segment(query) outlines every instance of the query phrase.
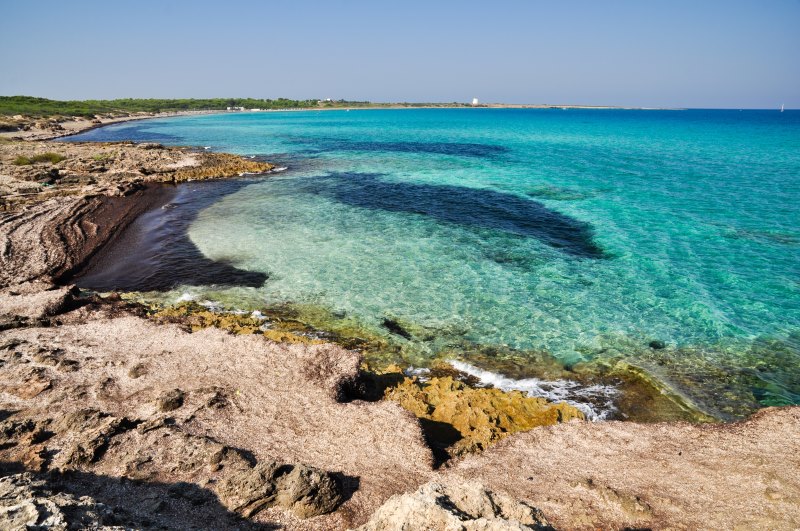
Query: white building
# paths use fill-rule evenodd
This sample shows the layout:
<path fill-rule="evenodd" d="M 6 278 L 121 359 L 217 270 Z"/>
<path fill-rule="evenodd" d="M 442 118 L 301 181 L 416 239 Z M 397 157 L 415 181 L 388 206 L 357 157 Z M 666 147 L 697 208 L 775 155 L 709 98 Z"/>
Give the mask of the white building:
<path fill-rule="evenodd" d="M 472 100 L 472 104 L 473 106 L 477 106 L 479 103 L 479 102 L 478 98 L 473 98 Z"/>

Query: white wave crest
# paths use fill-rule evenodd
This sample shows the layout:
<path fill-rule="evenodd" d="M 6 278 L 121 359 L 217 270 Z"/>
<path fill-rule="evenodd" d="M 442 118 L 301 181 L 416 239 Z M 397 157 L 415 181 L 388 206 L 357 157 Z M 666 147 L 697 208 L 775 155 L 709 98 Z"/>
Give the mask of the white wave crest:
<path fill-rule="evenodd" d="M 417 377 L 419 381 L 424 382 L 429 380 L 430 369 L 426 368 L 417 368 L 410 366 L 403 371 L 404 375 L 408 377 Z"/>
<path fill-rule="evenodd" d="M 516 390 L 524 392 L 533 397 L 541 397 L 553 402 L 564 402 L 573 406 L 582 411 L 588 420 L 595 421 L 605 420 L 611 417 L 616 410 L 612 400 L 619 395 L 619 390 L 612 386 L 596 384 L 588 386 L 584 386 L 577 382 L 563 379 L 550 381 L 535 378 L 519 379 L 513 379 L 500 374 L 481 369 L 464 362 L 450 359 L 449 363 L 457 370 L 476 378 L 484 385 L 490 386 L 506 391 Z"/>

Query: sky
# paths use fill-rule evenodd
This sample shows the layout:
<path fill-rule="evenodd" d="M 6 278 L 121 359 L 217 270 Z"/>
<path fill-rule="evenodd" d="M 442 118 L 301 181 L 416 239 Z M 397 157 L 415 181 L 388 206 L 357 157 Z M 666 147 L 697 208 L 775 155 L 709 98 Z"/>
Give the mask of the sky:
<path fill-rule="evenodd" d="M 660 107 L 747 108 L 800 108 L 800 0 L 638 0 L 569 0 L 419 1 L 201 0 L 71 1 L 0 0 L 0 95 L 28 95 L 59 99 L 105 99 L 125 97 L 182 98 L 192 97 L 317 98 L 402 102 L 464 102 L 476 97 L 482 102 L 572 104 Z"/>

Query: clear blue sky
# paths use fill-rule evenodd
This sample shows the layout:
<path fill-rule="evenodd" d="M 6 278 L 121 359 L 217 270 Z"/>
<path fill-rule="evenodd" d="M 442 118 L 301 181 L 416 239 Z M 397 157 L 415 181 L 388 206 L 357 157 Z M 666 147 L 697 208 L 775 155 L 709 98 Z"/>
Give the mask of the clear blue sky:
<path fill-rule="evenodd" d="M 135 97 L 252 97 L 325 98 L 382 101 L 467 101 L 476 96 L 486 102 L 604 104 L 608 105 L 754 108 L 800 107 L 800 0 L 546 1 L 327 1 L 158 1 L 0 0 L 0 95 L 24 94 L 60 99 Z"/>

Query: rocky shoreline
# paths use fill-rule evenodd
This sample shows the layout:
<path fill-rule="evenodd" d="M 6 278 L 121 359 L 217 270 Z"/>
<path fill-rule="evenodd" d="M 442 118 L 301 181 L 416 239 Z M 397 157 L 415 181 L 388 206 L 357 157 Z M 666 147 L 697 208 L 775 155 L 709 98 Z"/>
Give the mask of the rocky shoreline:
<path fill-rule="evenodd" d="M 358 352 L 289 332 L 265 333 L 241 320 L 228 322 L 191 312 L 156 315 L 141 305 L 80 292 L 69 284 L 70 276 L 139 214 L 164 200 L 165 187 L 189 180 L 270 172 L 270 164 L 231 155 L 149 144 L 115 143 L 91 144 L 0 140 L 0 495 L 0 527 L 47 526 L 61 528 L 120 526 L 127 528 L 379 529 L 716 528 L 794 528 L 800 526 L 800 407 L 770 408 L 739 424 L 584 422 L 576 408 L 491 389 L 475 389 L 449 374 L 434 374 L 426 383 L 395 370 L 369 372 Z"/>
<path fill-rule="evenodd" d="M 147 119 L 181 116 L 211 114 L 220 113 L 225 111 L 173 111 L 171 112 L 146 112 L 107 114 L 99 114 L 91 118 L 75 116 L 53 116 L 45 118 L 37 118 L 20 115 L 3 118 L 0 122 L 0 139 L 36 141 L 49 140 L 70 136 L 93 129 L 116 123 Z"/>

